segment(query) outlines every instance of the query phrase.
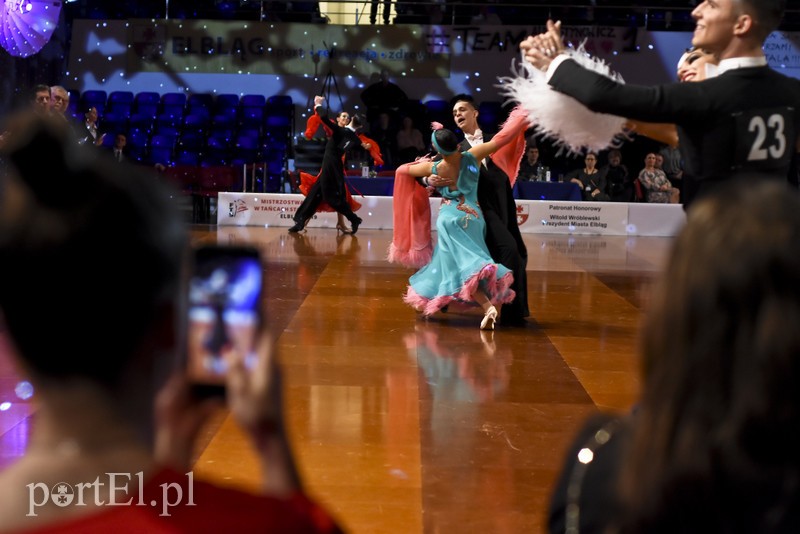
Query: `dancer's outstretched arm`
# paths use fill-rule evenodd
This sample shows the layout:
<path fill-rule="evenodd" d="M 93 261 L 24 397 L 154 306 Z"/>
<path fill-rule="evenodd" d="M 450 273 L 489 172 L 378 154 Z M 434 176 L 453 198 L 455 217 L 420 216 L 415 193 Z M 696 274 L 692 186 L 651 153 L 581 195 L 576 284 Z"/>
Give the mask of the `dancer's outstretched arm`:
<path fill-rule="evenodd" d="M 489 141 L 472 147 L 469 151 L 479 162 L 510 142 L 526 130 L 529 126 L 525 110 L 518 106 L 513 109 L 500 131 Z"/>

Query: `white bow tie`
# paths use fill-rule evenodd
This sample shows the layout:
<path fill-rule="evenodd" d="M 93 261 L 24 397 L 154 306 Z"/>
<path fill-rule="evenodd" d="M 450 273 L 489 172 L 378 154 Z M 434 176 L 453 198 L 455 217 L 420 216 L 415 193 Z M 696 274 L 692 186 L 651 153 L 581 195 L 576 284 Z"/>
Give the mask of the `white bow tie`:
<path fill-rule="evenodd" d="M 465 134 L 465 137 L 472 146 L 483 143 L 483 134 L 481 130 L 477 129 L 473 134 Z"/>

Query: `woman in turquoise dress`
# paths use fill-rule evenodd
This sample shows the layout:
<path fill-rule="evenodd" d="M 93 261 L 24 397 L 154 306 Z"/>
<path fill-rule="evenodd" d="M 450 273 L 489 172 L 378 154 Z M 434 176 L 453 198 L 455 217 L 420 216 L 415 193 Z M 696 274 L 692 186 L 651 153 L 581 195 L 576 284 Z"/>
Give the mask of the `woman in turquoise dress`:
<path fill-rule="evenodd" d="M 510 288 L 514 276 L 509 269 L 493 261 L 485 243 L 486 227 L 482 212 L 477 202 L 477 186 L 481 161 L 499 148 L 499 144 L 493 140 L 476 146 L 465 152 L 458 152 L 458 140 L 452 131 L 442 129 L 432 132 L 431 143 L 443 159 L 435 162 L 423 161 L 410 165 L 407 170 L 410 176 L 423 178 L 423 182 L 427 185 L 426 177 L 433 175 L 453 180 L 455 184 L 437 188 L 443 197 L 436 225 L 438 240 L 430 262 L 411 277 L 404 301 L 429 316 L 455 301 L 480 305 L 485 313 L 480 326 L 483 330 L 493 330 L 497 315 L 495 305 L 512 301 L 515 293 Z"/>

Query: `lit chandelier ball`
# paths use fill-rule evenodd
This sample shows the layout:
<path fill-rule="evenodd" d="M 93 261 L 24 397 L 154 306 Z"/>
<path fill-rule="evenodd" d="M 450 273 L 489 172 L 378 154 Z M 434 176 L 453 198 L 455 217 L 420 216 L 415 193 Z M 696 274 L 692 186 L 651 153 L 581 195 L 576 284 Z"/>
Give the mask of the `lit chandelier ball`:
<path fill-rule="evenodd" d="M 5 0 L 0 11 L 0 45 L 11 55 L 17 57 L 26 57 L 38 53 L 50 39 L 57 25 L 61 9 L 62 2 L 57 0 Z"/>

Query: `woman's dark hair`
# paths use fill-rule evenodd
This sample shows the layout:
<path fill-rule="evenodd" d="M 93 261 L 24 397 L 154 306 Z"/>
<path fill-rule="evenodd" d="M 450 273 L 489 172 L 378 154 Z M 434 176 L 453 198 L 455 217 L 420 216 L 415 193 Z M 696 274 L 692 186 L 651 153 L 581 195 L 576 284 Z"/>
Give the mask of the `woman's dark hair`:
<path fill-rule="evenodd" d="M 456 151 L 458 147 L 459 143 L 458 139 L 454 133 L 447 129 L 440 129 L 433 132 L 433 134 L 440 149 L 448 154 Z"/>
<path fill-rule="evenodd" d="M 75 145 L 66 125 L 48 117 L 21 124 L 15 136 L 21 145 L 9 148 L 10 172 L 0 179 L 0 264 L 4 270 L 0 282 L 0 305 L 9 334 L 27 368 L 41 378 L 84 377 L 111 389 L 130 367 L 148 331 L 176 293 L 187 236 L 171 191 L 147 171 L 133 166 L 120 165 L 104 154 Z"/>
<path fill-rule="evenodd" d="M 366 125 L 366 118 L 361 114 L 353 114 L 351 118 L 351 124 L 354 128 L 358 128 L 362 127 Z"/>
<path fill-rule="evenodd" d="M 800 356 L 800 195 L 783 184 L 765 180 L 761 183 L 733 183 L 692 206 L 654 297 L 642 331 L 643 391 L 631 446 L 621 474 L 623 499 L 629 514 L 620 532 L 800 532 Z"/>

